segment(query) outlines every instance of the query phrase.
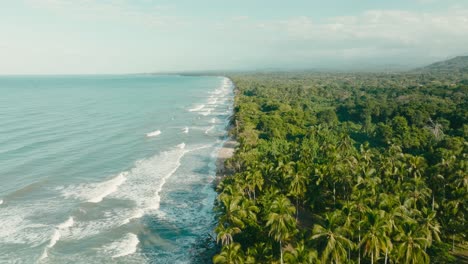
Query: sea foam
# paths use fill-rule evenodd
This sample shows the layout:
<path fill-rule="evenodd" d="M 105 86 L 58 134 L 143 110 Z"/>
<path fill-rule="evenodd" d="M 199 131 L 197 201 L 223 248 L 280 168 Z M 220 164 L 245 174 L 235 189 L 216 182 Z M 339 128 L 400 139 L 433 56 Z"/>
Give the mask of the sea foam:
<path fill-rule="evenodd" d="M 155 137 L 160 135 L 161 133 L 161 131 L 159 130 L 155 130 L 157 131 L 150 132 L 145 135 L 148 137 Z"/>
<path fill-rule="evenodd" d="M 114 230 L 119 227 L 129 223 L 133 219 L 139 218 L 143 216 L 143 211 L 133 208 L 126 208 L 121 207 L 117 208 L 109 209 L 97 213 L 100 215 L 95 215 L 94 219 L 78 221 L 75 221 L 74 225 L 68 230 L 70 232 L 62 232 L 62 236 L 68 240 L 72 240 L 76 241 L 90 238 L 91 237 Z"/>
<path fill-rule="evenodd" d="M 56 226 L 52 236 L 51 236 L 49 244 L 46 247 L 43 252 L 43 253 L 39 259 L 40 260 L 42 260 L 48 257 L 48 250 L 54 247 L 56 243 L 60 240 L 62 231 L 67 229 L 73 226 L 74 222 L 73 217 L 69 217 L 66 221 Z"/>
<path fill-rule="evenodd" d="M 175 173 L 181 164 L 181 158 L 191 150 L 185 150 L 186 146 L 184 142 L 169 150 L 156 155 L 150 158 L 137 161 L 133 169 L 121 173 L 110 180 L 95 184 L 79 185 L 65 187 L 60 189 L 64 197 L 70 198 L 74 198 L 90 202 L 100 202 L 105 197 L 109 196 L 115 199 L 119 199 L 131 201 L 135 206 L 132 212 L 109 212 L 109 216 L 103 215 L 104 219 L 86 223 L 80 223 L 73 232 L 75 238 L 86 237 L 100 232 L 100 230 L 111 228 L 128 223 L 130 220 L 142 217 L 147 212 L 159 209 L 161 199 L 160 194 L 167 179 Z"/>
<path fill-rule="evenodd" d="M 77 186 L 71 186 L 63 188 L 58 188 L 62 193 L 64 197 L 69 198 L 75 198 L 79 199 L 84 200 L 91 203 L 97 203 L 101 202 L 104 198 L 118 190 L 119 186 L 123 184 L 127 179 L 128 172 L 122 172 L 115 177 L 107 181 L 102 182 L 98 183 L 86 184 L 81 184 Z"/>
<path fill-rule="evenodd" d="M 35 218 L 39 215 L 43 213 L 44 207 L 52 213 L 55 213 L 56 208 L 61 205 L 57 202 L 51 203 L 42 201 L 38 201 L 25 205 L 17 205 L 9 204 L 8 210 L 0 209 L 0 246 L 4 243 L 9 244 L 27 244 L 28 246 L 35 247 L 47 242 L 50 238 L 50 226 L 40 223 L 34 222 Z"/>
<path fill-rule="evenodd" d="M 211 127 L 205 130 L 205 134 L 207 134 L 212 130 L 216 127 L 215 126 L 211 126 Z"/>
<path fill-rule="evenodd" d="M 105 246 L 104 245 L 103 251 L 107 254 L 112 255 L 112 258 L 117 258 L 126 256 L 134 253 L 137 251 L 137 247 L 140 242 L 137 236 L 138 235 L 136 235 L 132 233 L 128 233 L 120 240 L 114 242 Z"/>
<path fill-rule="evenodd" d="M 192 108 L 187 111 L 192 112 L 196 112 L 201 110 L 206 106 L 203 104 L 199 105 L 198 105 L 193 108 Z"/>

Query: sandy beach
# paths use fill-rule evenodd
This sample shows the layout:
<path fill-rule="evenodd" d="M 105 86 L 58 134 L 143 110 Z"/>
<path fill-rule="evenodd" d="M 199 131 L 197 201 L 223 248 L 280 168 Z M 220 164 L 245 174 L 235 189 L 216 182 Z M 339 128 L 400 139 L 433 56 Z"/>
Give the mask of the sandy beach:
<path fill-rule="evenodd" d="M 221 180 L 222 178 L 226 176 L 225 163 L 225 161 L 233 156 L 235 149 L 239 143 L 232 139 L 228 139 L 219 150 L 217 159 L 216 164 L 216 178 L 213 185 L 217 186 Z"/>

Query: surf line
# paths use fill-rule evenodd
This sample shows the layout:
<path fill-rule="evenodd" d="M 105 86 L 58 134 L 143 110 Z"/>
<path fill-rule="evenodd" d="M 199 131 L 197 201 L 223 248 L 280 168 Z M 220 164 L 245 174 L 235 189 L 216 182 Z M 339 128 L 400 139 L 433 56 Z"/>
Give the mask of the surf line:
<path fill-rule="evenodd" d="M 128 233 L 121 241 L 117 241 L 113 243 L 108 246 L 108 250 L 113 251 L 117 251 L 113 254 L 112 258 L 119 258 L 125 256 L 130 255 L 136 252 L 137 251 L 137 247 L 140 242 L 137 235 L 136 235 L 132 233 Z"/>
<path fill-rule="evenodd" d="M 156 204 L 149 208 L 155 210 L 159 209 L 160 205 L 160 198 L 161 200 L 160 193 L 167 180 L 168 179 L 176 172 L 181 165 L 181 159 L 190 151 L 185 149 L 186 145 L 185 143 L 182 143 L 176 146 L 180 149 L 183 150 L 176 160 L 176 165 L 166 176 L 161 178 L 161 181 L 155 193 L 155 196 Z"/>
<path fill-rule="evenodd" d="M 104 198 L 113 193 L 117 191 L 119 186 L 121 185 L 127 180 L 128 172 L 122 172 L 116 177 L 115 178 L 101 184 L 104 190 L 102 193 L 88 200 L 88 202 L 93 203 L 97 203 L 101 202 Z"/>
<path fill-rule="evenodd" d="M 48 250 L 54 247 L 56 243 L 60 240 L 61 236 L 61 231 L 63 231 L 73 226 L 74 222 L 74 221 L 73 217 L 69 217 L 68 220 L 56 226 L 53 234 L 51 238 L 49 243 L 44 250 L 43 253 L 39 259 L 39 261 L 44 259 L 48 257 Z"/>
<path fill-rule="evenodd" d="M 161 131 L 159 130 L 155 130 L 157 131 L 150 132 L 145 135 L 148 137 L 155 137 L 161 134 Z"/>
<path fill-rule="evenodd" d="M 199 105 L 193 108 L 188 110 L 190 112 L 194 112 L 202 110 L 205 106 L 204 104 L 200 105 Z"/>

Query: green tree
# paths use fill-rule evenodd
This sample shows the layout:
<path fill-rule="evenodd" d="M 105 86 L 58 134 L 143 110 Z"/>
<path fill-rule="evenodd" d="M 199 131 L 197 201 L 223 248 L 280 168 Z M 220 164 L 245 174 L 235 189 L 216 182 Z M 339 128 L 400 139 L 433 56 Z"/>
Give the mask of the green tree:
<path fill-rule="evenodd" d="M 289 187 L 289 195 L 293 196 L 295 198 L 296 202 L 296 221 L 298 220 L 299 208 L 299 199 L 303 198 L 306 194 L 308 181 L 310 179 L 298 171 L 290 176 L 291 180 Z"/>
<path fill-rule="evenodd" d="M 385 212 L 381 210 L 377 211 L 370 210 L 365 213 L 365 218 L 362 222 L 364 233 L 361 243 L 360 242 L 359 247 L 364 246 L 364 255 L 370 256 L 372 264 L 378 261 L 380 256 L 381 252 L 387 255 L 392 246 L 391 240 L 389 236 L 390 227 L 385 216 Z"/>
<path fill-rule="evenodd" d="M 308 249 L 305 245 L 303 240 L 300 241 L 299 240 L 291 251 L 286 251 L 284 255 L 284 258 L 287 264 L 310 264 L 319 263 L 319 261 L 318 256 L 316 251 L 312 249 Z"/>
<path fill-rule="evenodd" d="M 280 252 L 280 258 L 282 264 L 283 262 L 283 252 L 282 243 L 290 238 L 293 234 L 295 230 L 296 224 L 294 217 L 295 208 L 291 204 L 288 198 L 284 196 L 278 196 L 273 202 L 270 207 L 266 225 L 270 229 L 269 234 L 274 240 L 279 242 Z"/>
<path fill-rule="evenodd" d="M 239 243 L 232 243 L 222 247 L 221 253 L 213 257 L 213 263 L 216 264 L 243 264 L 244 262 L 244 255 L 242 251 L 241 246 Z"/>
<path fill-rule="evenodd" d="M 412 264 L 423 263 L 429 263 L 430 259 L 425 250 L 428 244 L 426 233 L 419 227 L 417 223 L 411 222 L 405 222 L 398 228 L 398 232 L 395 238 L 398 243 L 397 257 L 399 262 L 404 263 Z"/>
<path fill-rule="evenodd" d="M 224 227 L 223 225 L 219 224 L 216 229 L 217 237 L 217 243 L 222 242 L 220 243 L 224 246 L 233 243 L 233 235 L 237 234 L 241 232 L 241 229 L 237 227 Z"/>
<path fill-rule="evenodd" d="M 336 211 L 334 212 L 325 214 L 325 217 L 323 225 L 316 224 L 313 228 L 313 234 L 311 238 L 314 240 L 319 239 L 325 239 L 326 245 L 322 252 L 321 259 L 322 263 L 328 263 L 328 261 L 336 263 L 343 263 L 347 258 L 347 249 L 352 249 L 353 245 L 352 241 L 346 237 L 350 232 L 348 228 L 342 225 L 343 217 L 340 211 Z"/>

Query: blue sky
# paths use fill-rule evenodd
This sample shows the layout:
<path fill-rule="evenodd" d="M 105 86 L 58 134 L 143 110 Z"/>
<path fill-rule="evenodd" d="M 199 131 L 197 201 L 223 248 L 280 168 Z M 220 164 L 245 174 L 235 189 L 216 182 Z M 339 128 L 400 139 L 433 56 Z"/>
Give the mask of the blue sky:
<path fill-rule="evenodd" d="M 468 0 L 329 0 L 325 1 L 307 0 L 271 1 L 178 0 L 17 0 L 0 2 L 0 74 L 80 74 L 157 72 L 164 71 L 283 69 L 375 67 L 390 65 L 417 66 L 437 60 L 468 53 Z"/>

